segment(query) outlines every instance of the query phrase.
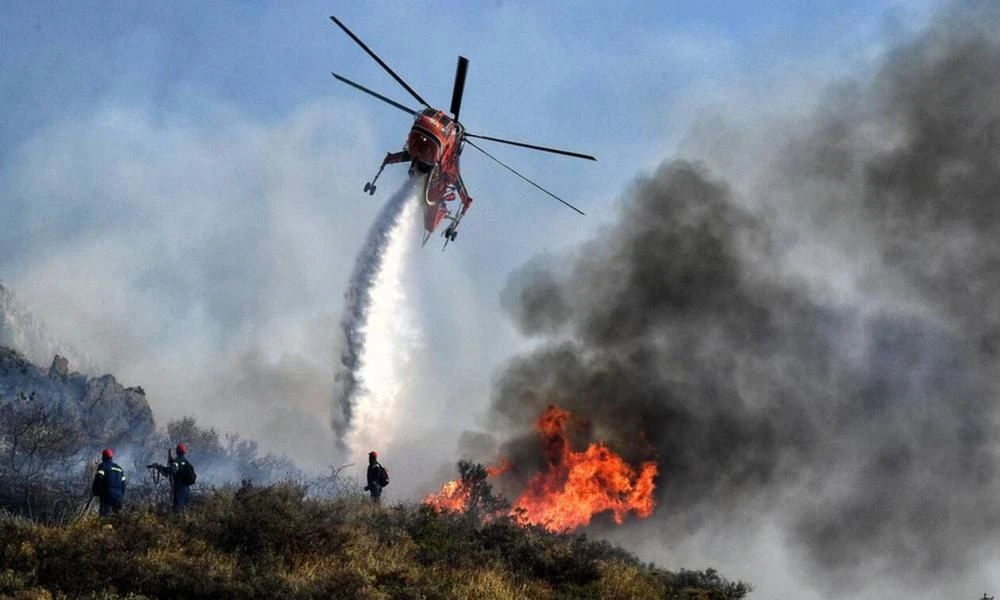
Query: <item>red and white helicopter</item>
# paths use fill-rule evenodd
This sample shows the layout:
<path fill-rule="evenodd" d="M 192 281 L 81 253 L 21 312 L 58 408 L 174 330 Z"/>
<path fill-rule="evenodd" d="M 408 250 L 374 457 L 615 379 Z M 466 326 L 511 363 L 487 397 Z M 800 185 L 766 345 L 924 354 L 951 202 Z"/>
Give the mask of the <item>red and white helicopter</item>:
<path fill-rule="evenodd" d="M 406 162 L 410 162 L 409 175 L 419 173 L 426 176 L 424 188 L 424 244 L 443 221 L 450 221 L 443 233 L 445 245 L 457 238 L 459 223 L 474 201 L 469 194 L 460 174 L 459 161 L 464 145 L 467 143 L 543 192 L 582 215 L 581 210 L 550 192 L 501 161 L 468 138 L 482 139 L 547 152 L 591 160 L 597 159 L 590 155 L 471 133 L 458 121 L 469 60 L 459 55 L 450 110 L 451 116 L 443 111 L 432 107 L 363 42 L 336 17 L 331 15 L 332 20 L 424 107 L 419 112 L 335 73 L 331 74 L 337 79 L 409 114 L 415 118 L 402 151 L 387 153 L 375 177 L 364 185 L 364 191 L 372 195 L 376 192 L 376 180 L 387 165 Z M 461 209 L 453 213 L 446 204 L 457 199 L 461 202 Z"/>

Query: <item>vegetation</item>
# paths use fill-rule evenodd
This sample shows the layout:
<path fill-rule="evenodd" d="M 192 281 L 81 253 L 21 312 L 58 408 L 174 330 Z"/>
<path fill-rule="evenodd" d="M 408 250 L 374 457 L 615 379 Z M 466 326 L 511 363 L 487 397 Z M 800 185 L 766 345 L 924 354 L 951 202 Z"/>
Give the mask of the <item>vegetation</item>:
<path fill-rule="evenodd" d="M 77 456 L 81 434 L 79 424 L 57 407 L 39 400 L 34 393 L 19 393 L 8 403 L 0 395 L 0 508 L 13 509 L 36 520 L 53 521 L 64 519 L 79 506 L 80 490 L 84 488 L 80 461 Z"/>
<path fill-rule="evenodd" d="M 745 583 L 726 581 L 713 571 L 672 573 L 641 563 L 619 548 L 581 536 L 559 536 L 501 519 L 477 526 L 467 517 L 416 505 L 378 506 L 359 496 L 324 499 L 311 498 L 306 486 L 289 483 L 259 486 L 246 482 L 237 489 L 213 489 L 181 517 L 144 507 L 104 519 L 90 515 L 64 525 L 46 525 L 6 513 L 0 516 L 0 596 L 19 598 L 240 598 L 263 597 L 304 598 L 540 598 L 672 598 L 688 600 L 726 600 L 742 598 L 750 591 Z"/>
<path fill-rule="evenodd" d="M 463 513 L 440 512 L 426 505 L 379 506 L 352 491 L 335 468 L 328 476 L 307 476 L 283 458 L 259 454 L 257 443 L 198 426 L 193 416 L 175 421 L 141 439 L 97 439 L 76 414 L 33 393 L 15 393 L 0 399 L 0 597 L 31 599 L 64 598 L 284 598 L 435 599 L 456 598 L 621 599 L 736 600 L 750 592 L 748 584 L 726 581 L 713 571 L 672 573 L 641 562 L 619 548 L 581 536 L 555 535 L 504 516 L 508 504 L 494 494 L 482 464 L 459 463 L 460 482 L 469 490 L 468 509 Z M 145 466 L 164 459 L 165 450 L 181 440 L 189 445 L 199 473 L 197 491 L 187 512 L 176 515 L 167 506 L 168 485 Z M 130 477 L 125 511 L 106 519 L 95 516 L 89 488 L 97 457 L 103 444 L 114 445 L 117 459 Z"/>
<path fill-rule="evenodd" d="M 222 436 L 213 428 L 200 427 L 194 417 L 186 417 L 167 423 L 165 427 L 142 439 L 124 439 L 112 444 L 105 440 L 96 440 L 85 432 L 78 415 L 72 415 L 62 407 L 32 394 L 19 393 L 8 399 L 0 394 L 0 509 L 43 523 L 60 524 L 78 515 L 90 496 L 90 485 L 98 464 L 101 450 L 105 445 L 113 445 L 117 460 L 129 476 L 127 499 L 134 506 L 168 502 L 167 483 L 145 465 L 156 462 L 166 463 L 166 450 L 182 440 L 193 450 L 193 462 L 198 469 L 200 488 L 247 479 L 260 482 L 295 480 L 309 484 L 310 488 L 332 496 L 338 493 L 336 472 L 329 477 L 310 477 L 300 471 L 287 459 L 269 454 L 261 455 L 256 441 L 243 439 L 234 434 Z"/>
<path fill-rule="evenodd" d="M 459 480 L 462 487 L 469 490 L 469 498 L 467 502 L 466 514 L 471 520 L 478 521 L 492 517 L 510 508 L 509 503 L 500 495 L 494 494 L 492 485 L 488 480 L 488 470 L 484 465 L 461 459 L 457 464 L 460 477 Z"/>

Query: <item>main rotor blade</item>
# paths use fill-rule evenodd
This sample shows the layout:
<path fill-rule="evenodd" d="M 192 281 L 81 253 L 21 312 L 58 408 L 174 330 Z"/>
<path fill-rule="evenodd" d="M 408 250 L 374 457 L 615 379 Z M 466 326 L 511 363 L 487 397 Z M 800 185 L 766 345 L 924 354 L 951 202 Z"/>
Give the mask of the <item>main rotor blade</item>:
<path fill-rule="evenodd" d="M 369 89 L 346 78 L 335 73 L 330 73 L 337 79 L 359 90 L 385 102 L 411 115 L 416 115 L 416 111 L 409 108 Z"/>
<path fill-rule="evenodd" d="M 468 59 L 459 55 L 458 60 L 451 104 L 451 111 L 455 121 L 459 121 L 459 113 L 463 95 L 468 64 Z"/>
<path fill-rule="evenodd" d="M 498 163 L 533 186 L 580 214 L 585 215 L 583 211 L 547 190 L 498 159 L 474 143 L 467 140 L 467 143 Z"/>
<path fill-rule="evenodd" d="M 331 20 L 341 28 L 346 33 L 367 53 L 422 105 L 429 108 L 431 106 L 418 94 L 360 39 L 339 20 L 334 16 L 330 16 Z"/>
<path fill-rule="evenodd" d="M 470 133 L 464 133 L 465 137 L 469 137 L 488 140 L 501 143 L 542 151 L 596 161 L 597 159 L 593 156 L 575 152 L 546 147 L 530 144 Z"/>

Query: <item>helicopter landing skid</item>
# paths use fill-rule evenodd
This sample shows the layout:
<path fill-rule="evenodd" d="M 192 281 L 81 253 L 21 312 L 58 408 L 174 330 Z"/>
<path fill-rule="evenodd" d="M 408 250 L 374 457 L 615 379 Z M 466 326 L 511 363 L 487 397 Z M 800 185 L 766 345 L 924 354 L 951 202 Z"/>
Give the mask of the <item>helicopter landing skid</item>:
<path fill-rule="evenodd" d="M 443 233 L 443 237 L 445 237 L 445 241 L 442 249 L 442 253 L 447 247 L 449 242 L 453 242 L 456 241 L 458 232 L 458 226 L 462 217 L 462 213 L 460 213 L 458 217 L 454 217 L 449 214 L 446 218 L 452 223 L 447 227 Z"/>

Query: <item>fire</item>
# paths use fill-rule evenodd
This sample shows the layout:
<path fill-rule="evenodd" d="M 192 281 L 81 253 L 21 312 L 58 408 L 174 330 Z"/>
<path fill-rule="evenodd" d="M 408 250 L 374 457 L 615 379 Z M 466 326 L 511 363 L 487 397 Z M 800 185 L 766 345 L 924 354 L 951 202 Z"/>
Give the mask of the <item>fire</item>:
<path fill-rule="evenodd" d="M 439 511 L 443 511 L 460 512 L 465 510 L 468 506 L 471 495 L 471 488 L 463 484 L 461 480 L 446 482 L 438 494 L 433 494 L 429 495 L 424 499 L 424 503 L 433 507 Z"/>
<path fill-rule="evenodd" d="M 502 459 L 499 465 L 485 467 L 465 461 L 459 462 L 460 479 L 446 483 L 438 494 L 430 494 L 425 498 L 424 503 L 437 509 L 458 512 L 474 511 L 487 520 L 503 513 L 492 493 L 492 486 L 486 482 L 487 478 L 502 474 L 510 468 L 510 462 Z"/>
<path fill-rule="evenodd" d="M 594 515 L 610 511 L 615 522 L 620 524 L 630 511 L 642 518 L 650 517 L 654 509 L 653 492 L 658 471 L 655 462 L 644 462 L 637 471 L 603 443 L 592 443 L 585 451 L 574 451 L 566 434 L 573 415 L 566 411 L 550 405 L 535 424 L 542 437 L 544 450 L 548 465 L 545 471 L 534 474 L 509 513 L 521 523 L 539 525 L 553 532 L 566 532 L 589 524 Z M 429 496 L 424 502 L 442 510 L 461 511 L 467 509 L 471 491 L 461 480 L 446 483 L 439 494 Z M 489 476 L 496 476 L 510 468 L 509 462 L 503 461 L 499 466 L 486 468 Z"/>
<path fill-rule="evenodd" d="M 500 464 L 493 466 L 487 466 L 486 469 L 488 475 L 494 477 L 502 474 L 509 470 L 511 466 L 510 462 L 505 458 L 500 458 Z"/>
<path fill-rule="evenodd" d="M 546 471 L 537 474 L 529 480 L 527 488 L 514 504 L 514 509 L 524 521 L 543 526 L 552 531 L 563 532 L 587 525 L 595 514 L 611 511 L 615 522 L 621 524 L 627 512 L 634 511 L 641 519 L 652 515 L 655 504 L 652 496 L 655 485 L 653 481 L 657 474 L 657 465 L 652 462 L 643 463 L 638 473 L 619 456 L 603 443 L 593 443 L 583 452 L 573 451 L 565 433 L 572 417 L 569 412 L 550 405 L 535 425 L 543 438 L 548 467 Z"/>

